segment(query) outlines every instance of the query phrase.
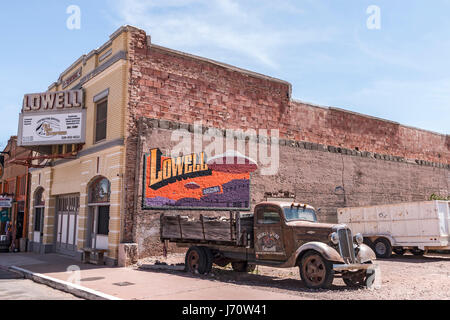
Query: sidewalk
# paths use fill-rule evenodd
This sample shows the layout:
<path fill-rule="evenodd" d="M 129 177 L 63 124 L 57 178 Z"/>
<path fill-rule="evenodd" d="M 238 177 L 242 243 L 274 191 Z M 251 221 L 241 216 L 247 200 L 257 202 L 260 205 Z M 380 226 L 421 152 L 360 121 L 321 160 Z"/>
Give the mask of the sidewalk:
<path fill-rule="evenodd" d="M 121 299 L 158 300 L 284 300 L 302 299 L 298 296 L 256 289 L 250 286 L 225 283 L 206 276 L 198 276 L 190 275 L 184 272 L 173 272 L 142 270 L 131 268 L 121 268 L 84 264 L 61 255 L 53 254 L 41 255 L 30 253 L 1 253 L 0 258 L 0 268 L 6 269 L 13 267 L 24 269 L 42 275 L 41 278 L 53 280 L 54 283 L 72 282 L 77 278 L 76 273 L 67 270 L 76 270 L 80 267 L 79 285 L 88 291 L 92 290 Z"/>

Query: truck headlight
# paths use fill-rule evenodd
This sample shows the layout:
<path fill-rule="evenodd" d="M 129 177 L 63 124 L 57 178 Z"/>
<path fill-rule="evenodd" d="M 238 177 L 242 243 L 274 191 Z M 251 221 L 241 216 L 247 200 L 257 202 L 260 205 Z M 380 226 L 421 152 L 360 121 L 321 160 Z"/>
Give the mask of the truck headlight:
<path fill-rule="evenodd" d="M 336 245 L 339 243 L 339 235 L 335 232 L 333 232 L 330 237 L 331 242 Z"/>
<path fill-rule="evenodd" d="M 364 239 L 362 234 L 361 233 L 357 233 L 354 238 L 355 238 L 355 242 L 359 245 L 363 243 Z"/>

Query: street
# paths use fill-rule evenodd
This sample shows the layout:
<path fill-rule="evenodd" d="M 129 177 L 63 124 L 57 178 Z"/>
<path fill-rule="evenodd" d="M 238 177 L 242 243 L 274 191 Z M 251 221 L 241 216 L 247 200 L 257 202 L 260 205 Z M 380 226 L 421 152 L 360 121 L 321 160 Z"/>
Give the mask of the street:
<path fill-rule="evenodd" d="M 3 300 L 81 300 L 74 296 L 51 288 L 45 285 L 38 284 L 30 280 L 24 279 L 17 275 L 17 274 L 0 269 L 0 301 Z"/>

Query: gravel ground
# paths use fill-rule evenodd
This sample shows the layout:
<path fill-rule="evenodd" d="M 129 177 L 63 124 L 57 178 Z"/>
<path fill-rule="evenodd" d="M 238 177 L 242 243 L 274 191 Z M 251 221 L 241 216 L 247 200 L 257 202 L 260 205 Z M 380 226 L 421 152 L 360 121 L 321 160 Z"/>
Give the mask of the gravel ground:
<path fill-rule="evenodd" d="M 418 257 L 408 254 L 402 256 L 394 255 L 389 259 L 375 261 L 380 271 L 380 286 L 376 289 L 350 289 L 346 287 L 342 279 L 335 277 L 332 288 L 328 290 L 312 290 L 305 287 L 299 276 L 299 268 L 282 269 L 258 266 L 252 274 L 244 274 L 233 272 L 230 266 L 223 268 L 214 266 L 211 274 L 199 277 L 213 279 L 224 282 L 253 286 L 260 289 L 297 295 L 310 299 L 345 300 L 351 299 L 398 300 L 412 299 L 427 300 L 435 299 L 440 300 L 450 300 L 450 256 L 443 255 L 435 257 L 426 256 Z M 167 258 L 159 257 L 141 260 L 137 265 L 161 263 L 174 264 L 184 263 L 184 254 L 171 254 Z M 162 271 L 176 274 L 181 271 Z"/>

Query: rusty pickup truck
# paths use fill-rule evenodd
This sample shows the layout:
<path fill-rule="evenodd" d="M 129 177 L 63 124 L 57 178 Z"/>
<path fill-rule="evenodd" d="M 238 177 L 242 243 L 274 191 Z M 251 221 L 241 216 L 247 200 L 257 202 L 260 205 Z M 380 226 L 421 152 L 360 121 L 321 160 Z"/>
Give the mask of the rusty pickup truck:
<path fill-rule="evenodd" d="M 372 262 L 377 258 L 371 248 L 364 244 L 362 235 L 358 234 L 353 236 L 351 231 L 345 224 L 327 224 L 318 222 L 315 209 L 311 206 L 304 204 L 279 201 L 266 201 L 256 205 L 253 213 L 230 212 L 227 217 L 210 217 L 201 215 L 195 218 L 188 216 L 162 214 L 160 218 L 160 238 L 165 244 L 171 242 L 188 249 L 185 260 L 186 270 L 193 273 L 206 274 L 212 270 L 212 265 L 226 266 L 231 263 L 233 270 L 239 272 L 252 272 L 256 265 L 284 268 L 299 267 L 300 277 L 308 288 L 329 288 L 335 276 L 341 276 L 347 286 L 362 287 L 373 284 L 375 273 Z"/>

